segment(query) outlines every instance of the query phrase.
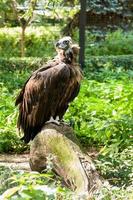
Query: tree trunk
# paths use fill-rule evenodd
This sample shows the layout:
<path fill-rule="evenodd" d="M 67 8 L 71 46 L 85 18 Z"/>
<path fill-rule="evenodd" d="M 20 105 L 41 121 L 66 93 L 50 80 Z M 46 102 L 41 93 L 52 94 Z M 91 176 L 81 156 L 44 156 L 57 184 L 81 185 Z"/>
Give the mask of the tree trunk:
<path fill-rule="evenodd" d="M 80 63 L 82 68 L 84 68 L 85 62 L 85 34 L 86 18 L 86 0 L 80 0 L 81 7 L 80 11 L 79 20 L 79 42 L 80 50 L 79 59 L 79 63 Z"/>
<path fill-rule="evenodd" d="M 25 55 L 25 33 L 26 27 L 22 25 L 21 26 L 22 30 L 21 35 L 21 44 L 20 42 L 21 48 L 20 46 L 21 50 L 21 57 L 24 57 Z"/>
<path fill-rule="evenodd" d="M 74 191 L 76 195 L 83 195 L 81 199 L 88 199 L 93 193 L 95 191 L 100 187 L 101 181 L 97 172 L 94 165 L 91 160 L 90 157 L 84 154 L 78 141 L 73 132 L 72 128 L 62 123 L 60 126 L 51 123 L 46 125 L 45 125 L 41 132 L 35 137 L 31 144 L 30 149 L 30 166 L 32 170 L 40 172 L 46 168 L 50 156 L 52 161 L 53 167 L 53 171 L 55 171 L 58 175 L 62 177 L 67 186 L 73 191 Z"/>

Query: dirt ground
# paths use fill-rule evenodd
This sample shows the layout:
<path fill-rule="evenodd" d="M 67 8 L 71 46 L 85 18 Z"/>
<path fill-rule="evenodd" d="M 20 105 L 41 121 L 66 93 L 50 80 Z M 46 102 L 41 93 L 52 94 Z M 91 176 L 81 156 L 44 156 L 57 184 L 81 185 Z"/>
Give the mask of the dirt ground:
<path fill-rule="evenodd" d="M 23 170 L 30 171 L 29 160 L 29 154 L 27 151 L 26 153 L 20 154 L 0 154 L 0 166 L 10 167 L 10 168 L 18 170 Z M 87 154 L 93 159 L 95 159 L 97 157 L 98 153 L 96 150 L 91 148 L 92 149 L 87 150 L 89 149 L 85 150 L 86 154 Z"/>
<path fill-rule="evenodd" d="M 13 169 L 30 171 L 29 160 L 29 154 L 0 154 L 0 166 L 2 166 L 9 167 Z"/>

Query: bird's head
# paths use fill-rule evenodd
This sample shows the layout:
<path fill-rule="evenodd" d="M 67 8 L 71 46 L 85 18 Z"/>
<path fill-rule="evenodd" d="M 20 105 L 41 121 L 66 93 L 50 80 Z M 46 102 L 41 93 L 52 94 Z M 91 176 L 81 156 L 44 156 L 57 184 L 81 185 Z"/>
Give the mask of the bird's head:
<path fill-rule="evenodd" d="M 67 50 L 71 47 L 72 43 L 72 41 L 71 37 L 67 36 L 62 38 L 56 42 L 55 46 L 57 50 L 62 50 L 66 51 Z"/>
<path fill-rule="evenodd" d="M 65 62 L 66 63 L 71 64 L 76 63 L 78 54 L 79 54 L 79 46 L 77 44 L 73 44 L 71 37 L 67 36 L 65 37 L 64 37 L 57 41 L 55 45 L 56 49 L 56 50 L 58 54 L 56 57 L 57 58 L 61 61 Z"/>

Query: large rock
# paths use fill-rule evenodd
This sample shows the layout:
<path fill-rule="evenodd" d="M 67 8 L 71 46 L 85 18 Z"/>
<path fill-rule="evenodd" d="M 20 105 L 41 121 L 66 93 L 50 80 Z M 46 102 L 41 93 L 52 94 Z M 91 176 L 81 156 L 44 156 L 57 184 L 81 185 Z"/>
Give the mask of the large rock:
<path fill-rule="evenodd" d="M 31 170 L 37 171 L 40 172 L 46 168 L 49 163 L 50 162 L 51 162 L 53 166 L 52 167 L 55 172 L 60 176 L 62 177 L 67 186 L 68 186 L 79 195 L 80 194 L 87 195 L 87 196 L 91 194 L 96 190 L 98 189 L 101 184 L 98 173 L 97 173 L 94 165 L 91 160 L 88 156 L 84 154 L 79 143 L 78 143 L 77 139 L 74 134 L 72 128 L 64 124 L 61 124 L 60 126 L 50 123 L 52 124 L 49 124 L 45 125 L 41 132 L 35 137 L 31 144 L 30 151 L 30 164 Z"/>

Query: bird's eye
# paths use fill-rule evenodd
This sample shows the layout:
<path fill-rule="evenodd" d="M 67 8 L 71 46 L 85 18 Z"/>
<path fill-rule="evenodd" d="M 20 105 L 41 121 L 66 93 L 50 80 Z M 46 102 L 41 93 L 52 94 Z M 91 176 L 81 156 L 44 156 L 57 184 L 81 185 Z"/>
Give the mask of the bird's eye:
<path fill-rule="evenodd" d="M 70 42 L 67 40 L 63 42 L 65 43 L 63 44 L 68 44 Z"/>

